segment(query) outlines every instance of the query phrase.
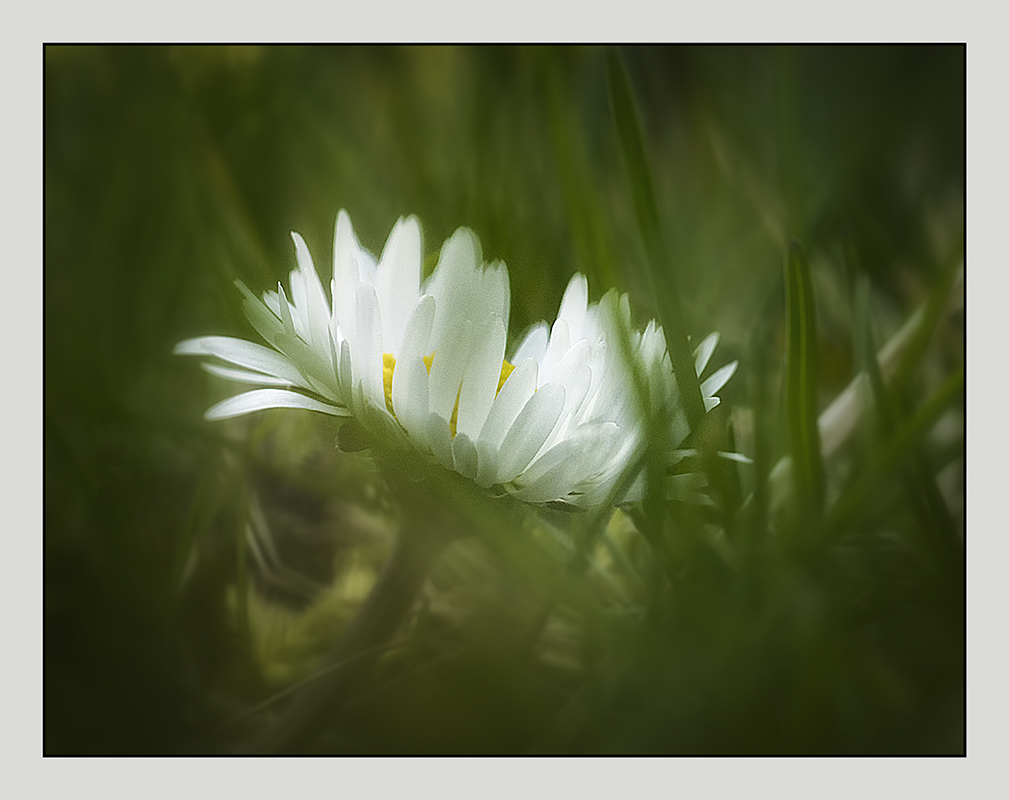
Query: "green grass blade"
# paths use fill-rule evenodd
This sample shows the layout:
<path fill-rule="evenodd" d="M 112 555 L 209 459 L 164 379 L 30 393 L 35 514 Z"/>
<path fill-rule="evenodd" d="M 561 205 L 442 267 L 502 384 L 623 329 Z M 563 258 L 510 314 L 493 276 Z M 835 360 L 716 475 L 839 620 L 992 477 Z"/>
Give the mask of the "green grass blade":
<path fill-rule="evenodd" d="M 826 522 L 827 531 L 833 536 L 843 533 L 847 522 L 863 507 L 873 491 L 904 459 L 912 454 L 915 447 L 929 431 L 950 403 L 962 394 L 964 387 L 964 369 L 962 363 L 959 368 L 949 376 L 924 405 L 920 408 L 891 435 L 879 449 L 876 457 L 841 495 L 829 513 Z"/>
<path fill-rule="evenodd" d="M 646 248 L 649 278 L 657 300 L 657 306 L 680 395 L 691 430 L 695 429 L 705 413 L 699 382 L 695 371 L 674 270 L 660 225 L 656 199 L 639 119 L 625 67 L 617 53 L 611 49 L 608 54 L 608 79 L 613 117 L 638 222 Z"/>
<path fill-rule="evenodd" d="M 244 513 L 236 508 L 234 520 L 236 539 L 236 550 L 235 554 L 236 562 L 235 584 L 236 600 L 236 621 L 239 641 L 243 652 L 246 656 L 252 658 L 252 646 L 249 605 L 250 577 L 248 567 L 248 551 L 247 526 Z"/>
<path fill-rule="evenodd" d="M 944 266 L 935 286 L 929 296 L 923 311 L 922 321 L 915 330 L 903 354 L 893 380 L 894 389 L 898 396 L 902 395 L 907 389 L 914 371 L 919 365 L 934 332 L 944 317 L 952 292 L 963 272 L 963 242 L 962 237 L 958 244 Z"/>
<path fill-rule="evenodd" d="M 801 512 L 818 515 L 822 512 L 825 482 L 818 425 L 817 398 L 818 365 L 817 350 L 817 337 L 813 291 L 808 264 L 801 246 L 793 241 L 786 250 L 785 259 L 786 303 L 786 390 L 785 402 L 793 467 L 792 471 Z"/>
<path fill-rule="evenodd" d="M 922 530 L 934 549 L 940 550 L 956 539 L 954 526 L 947 507 L 936 484 L 932 467 L 920 443 L 915 443 L 912 447 L 910 462 L 903 476 L 905 494 Z M 864 275 L 857 278 L 855 300 L 856 342 L 862 349 L 858 355 L 868 376 L 878 416 L 881 434 L 885 437 L 891 435 L 905 405 L 900 397 L 892 398 L 887 391 L 876 355 L 876 347 L 868 311 L 869 281 Z"/>
<path fill-rule="evenodd" d="M 556 70 L 550 70 L 543 82 L 543 92 L 551 149 L 556 165 L 579 266 L 591 276 L 600 278 L 602 286 L 611 287 L 617 285 L 617 261 L 600 195 L 594 188 L 597 177 L 589 154 L 584 125 L 579 124 L 578 110 L 563 87 L 562 81 Z"/>

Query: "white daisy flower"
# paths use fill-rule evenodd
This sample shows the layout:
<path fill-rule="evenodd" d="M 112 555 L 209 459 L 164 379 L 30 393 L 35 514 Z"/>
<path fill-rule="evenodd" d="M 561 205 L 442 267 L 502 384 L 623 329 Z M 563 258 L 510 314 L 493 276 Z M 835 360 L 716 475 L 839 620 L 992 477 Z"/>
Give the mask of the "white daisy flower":
<path fill-rule="evenodd" d="M 272 348 L 229 337 L 203 337 L 180 342 L 175 353 L 209 356 L 231 365 L 204 364 L 213 374 L 262 387 L 225 400 L 206 412 L 207 419 L 223 419 L 267 408 L 303 408 L 356 419 L 380 443 L 413 449 L 486 488 L 499 486 L 527 503 L 561 502 L 585 508 L 603 503 L 626 468 L 645 448 L 645 414 L 634 387 L 632 367 L 618 343 L 624 335 L 645 379 L 651 414 L 665 408 L 671 447 L 679 444 L 688 432 L 661 330 L 652 321 L 641 334 L 631 329 L 628 299 L 611 290 L 598 304 L 588 304 L 586 279 L 578 274 L 571 279 L 554 325 L 539 324 L 530 329 L 510 359 L 505 359 L 510 300 L 508 276 L 503 262 L 483 265 L 479 242 L 470 230 L 460 229 L 444 243 L 436 270 L 421 284 L 421 232 L 415 216 L 397 221 L 378 262 L 358 243 L 347 214 L 341 211 L 336 222 L 331 305 L 303 240 L 293 233 L 299 267 L 291 273 L 289 298 L 282 285 L 259 300 L 241 283 L 247 317 Z M 734 362 L 701 383 L 706 409 L 719 403 L 715 394 L 733 373 Z M 716 345 L 717 335 L 710 336 L 698 347 L 696 367 L 700 376 Z M 620 501 L 638 499 L 642 485 L 639 481 Z"/>
<path fill-rule="evenodd" d="M 628 465 L 637 460 L 647 447 L 648 417 L 657 418 L 666 426 L 666 445 L 675 449 L 690 432 L 685 413 L 678 402 L 678 391 L 661 327 L 650 321 L 642 333 L 632 330 L 628 297 L 611 290 L 596 304 L 587 303 L 587 282 L 583 275 L 574 275 L 565 292 L 556 320 L 549 330 L 545 322 L 534 326 L 524 337 L 513 358 L 516 365 L 530 360 L 538 366 L 540 383 L 564 388 L 565 402 L 557 422 L 534 461 L 507 486 L 518 497 L 533 503 L 560 500 L 575 506 L 590 507 L 604 502 Z M 735 361 L 714 373 L 701 384 L 706 411 L 719 404 L 717 393 L 737 368 Z M 717 344 L 717 333 L 702 341 L 695 354 L 697 374 L 702 374 Z M 627 502 L 643 498 L 645 483 L 640 477 L 616 502 Z M 646 410 L 635 385 L 635 368 L 643 380 L 648 403 Z M 670 448 L 670 463 L 677 454 Z"/>

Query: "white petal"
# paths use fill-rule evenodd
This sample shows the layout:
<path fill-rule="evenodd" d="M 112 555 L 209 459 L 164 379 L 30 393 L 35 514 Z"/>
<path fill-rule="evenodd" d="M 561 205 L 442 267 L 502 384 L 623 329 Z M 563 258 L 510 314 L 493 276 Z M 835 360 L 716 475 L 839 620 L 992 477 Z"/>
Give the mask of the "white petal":
<path fill-rule="evenodd" d="M 521 477 L 524 486 L 513 494 L 521 500 L 533 503 L 541 503 L 562 498 L 570 492 L 577 489 L 580 483 L 594 473 L 598 473 L 612 451 L 618 434 L 618 426 L 612 423 L 603 423 L 599 425 L 585 426 L 576 436 L 560 442 L 537 459 Z"/>
<path fill-rule="evenodd" d="M 426 295 L 419 299 L 411 311 L 405 324 L 404 336 L 402 344 L 398 350 L 390 350 L 386 348 L 385 352 L 391 352 L 398 358 L 422 358 L 430 352 L 430 336 L 434 320 L 437 313 L 437 303 L 433 297 Z"/>
<path fill-rule="evenodd" d="M 275 344 L 278 335 L 282 334 L 284 329 L 280 317 L 279 299 L 274 292 L 266 292 L 262 302 L 240 281 L 236 279 L 235 284 L 244 296 L 243 309 L 248 319 L 259 334 L 270 344 Z"/>
<path fill-rule="evenodd" d="M 377 262 L 375 258 L 369 251 L 358 244 L 358 248 L 357 260 L 359 272 L 359 278 L 360 282 L 365 284 L 374 285 L 377 271 Z"/>
<path fill-rule="evenodd" d="M 277 318 L 279 321 L 280 315 L 279 297 L 277 293 L 271 290 L 267 290 L 262 297 L 262 301 Z M 252 294 L 244 285 L 240 280 L 236 280 L 236 284 L 248 295 Z M 255 299 L 254 296 L 250 299 Z"/>
<path fill-rule="evenodd" d="M 666 350 L 666 346 L 662 328 L 656 324 L 654 320 L 650 320 L 641 336 L 640 349 L 640 359 L 647 372 L 651 373 L 661 362 Z"/>
<path fill-rule="evenodd" d="M 493 483 L 507 483 L 519 475 L 529 464 L 553 429 L 564 405 L 565 393 L 563 387 L 553 384 L 548 384 L 538 390 L 526 404 L 505 436 L 499 449 L 496 479 Z"/>
<path fill-rule="evenodd" d="M 571 346 L 570 332 L 566 321 L 558 318 L 552 327 L 550 338 L 542 366 L 541 379 L 545 382 L 554 381 L 557 374 L 557 368 L 565 354 L 570 350 Z"/>
<path fill-rule="evenodd" d="M 394 409 L 399 423 L 421 449 L 428 449 L 428 440 L 429 394 L 427 369 L 422 359 L 406 357 L 397 361 L 393 376 L 393 385 Z"/>
<path fill-rule="evenodd" d="M 508 327 L 510 307 L 510 288 L 507 268 L 503 261 L 496 261 L 487 266 L 482 279 L 481 299 L 485 302 L 487 316 L 495 314 L 501 317 L 506 331 Z"/>
<path fill-rule="evenodd" d="M 479 242 L 471 231 L 460 228 L 443 245 L 438 263 L 425 289 L 425 293 L 434 296 L 439 307 L 432 335 L 432 347 L 442 348 L 445 338 L 453 335 L 452 326 L 467 318 L 472 318 L 474 305 L 479 302 L 478 294 L 481 278 L 478 273 L 479 261 Z"/>
<path fill-rule="evenodd" d="M 491 317 L 489 328 L 471 353 L 460 393 L 457 423 L 457 434 L 465 434 L 473 440 L 476 440 L 483 426 L 496 395 L 504 357 L 506 334 L 502 318 L 494 313 Z"/>
<path fill-rule="evenodd" d="M 292 316 L 297 334 L 308 346 L 314 346 L 314 341 L 311 329 L 311 323 L 305 278 L 300 270 L 295 270 L 290 273 L 290 280 L 292 304 Z"/>
<path fill-rule="evenodd" d="M 452 442 L 452 447 L 455 470 L 468 479 L 475 479 L 477 474 L 478 460 L 477 451 L 471 439 L 465 433 L 457 433 Z"/>
<path fill-rule="evenodd" d="M 436 303 L 433 297 L 424 296 L 416 304 L 406 323 L 402 347 L 397 351 L 385 351 L 393 352 L 397 360 L 392 379 L 392 395 L 393 407 L 398 417 L 401 408 L 405 407 L 412 392 L 404 365 L 418 361 L 424 369 L 424 384 L 425 406 L 422 418 L 426 424 L 427 413 L 427 373 L 422 360 L 428 354 L 429 339 L 436 311 Z"/>
<path fill-rule="evenodd" d="M 734 361 L 718 370 L 701 384 L 702 395 L 706 398 L 710 398 L 724 386 L 734 373 L 738 365 L 738 361 Z"/>
<path fill-rule="evenodd" d="M 559 426 L 547 443 L 549 447 L 558 436 L 563 436 L 564 431 L 574 423 L 574 417 L 585 398 L 591 383 L 591 372 L 587 364 L 591 350 L 587 340 L 583 339 L 567 351 L 555 368 L 553 381 L 565 387 L 566 399 Z"/>
<path fill-rule="evenodd" d="M 628 442 L 622 448 L 619 458 L 612 459 L 611 464 L 600 476 L 584 481 L 579 487 L 577 496 L 573 495 L 565 498 L 566 502 L 585 508 L 598 505 L 609 500 L 615 485 L 626 478 L 631 465 L 636 465 L 637 471 L 630 488 L 621 495 L 613 498 L 617 504 L 643 498 L 645 482 L 641 469 L 642 463 L 637 458 L 637 450 L 633 442 Z M 622 434 L 618 434 L 617 441 L 622 441 Z"/>
<path fill-rule="evenodd" d="M 298 334 L 295 327 L 289 301 L 286 293 L 282 285 L 278 282 L 278 300 L 281 314 L 280 317 L 284 327 L 284 334 L 289 337 L 296 337 Z"/>
<path fill-rule="evenodd" d="M 628 295 L 624 294 L 619 297 L 617 306 L 618 312 L 618 319 L 622 325 L 623 324 L 626 329 L 632 330 L 629 300 Z"/>
<path fill-rule="evenodd" d="M 296 365 L 300 373 L 304 376 L 306 385 L 314 391 L 324 395 L 335 401 L 342 402 L 342 395 L 334 368 L 325 349 L 311 347 L 298 336 L 292 333 L 284 333 L 277 336 L 276 345 L 292 364 Z"/>
<path fill-rule="evenodd" d="M 215 336 L 208 336 L 186 340 L 177 344 L 174 350 L 175 354 L 214 356 L 241 367 L 285 380 L 295 385 L 305 385 L 305 379 L 293 364 L 284 356 L 261 345 L 231 337 Z"/>
<path fill-rule="evenodd" d="M 588 390 L 591 380 L 591 372 L 587 365 L 581 364 L 575 366 L 570 377 L 565 377 L 564 381 L 559 384 L 565 387 L 565 402 L 555 427 L 545 441 L 541 449 L 548 448 L 565 437 L 574 424 L 574 413 L 583 401 Z"/>
<path fill-rule="evenodd" d="M 518 415 L 535 392 L 537 383 L 538 367 L 536 361 L 530 358 L 519 362 L 507 379 L 494 401 L 479 437 L 480 442 L 484 442 L 496 451 Z"/>
<path fill-rule="evenodd" d="M 419 224 L 415 216 L 398 220 L 387 241 L 376 274 L 375 283 L 383 326 L 383 340 L 385 352 L 397 353 L 402 345 L 407 322 L 419 298 L 421 263 L 421 236 Z"/>
<path fill-rule="evenodd" d="M 477 442 L 479 460 L 478 483 L 486 488 L 495 483 L 498 450 L 506 434 L 535 391 L 537 379 L 538 366 L 534 359 L 528 358 L 519 363 L 509 376 L 494 400 Z"/>
<path fill-rule="evenodd" d="M 586 328 L 586 315 L 588 292 L 587 281 L 584 275 L 576 274 L 570 280 L 563 296 L 557 318 L 565 320 L 568 325 L 572 340 L 577 341 L 588 336 Z"/>
<path fill-rule="evenodd" d="M 439 415 L 445 419 L 450 419 L 454 410 L 473 344 L 473 322 L 469 319 L 456 316 L 448 321 L 443 319 L 443 336 L 437 344 L 433 340 L 431 343 L 435 348 L 429 376 L 429 402 L 431 412 Z M 442 301 L 436 301 L 438 305 L 434 326 L 438 327 Z"/>
<path fill-rule="evenodd" d="M 341 345 L 338 363 L 338 380 L 343 396 L 348 398 L 352 396 L 353 380 L 353 369 L 350 348 L 348 341 L 344 340 Z"/>
<path fill-rule="evenodd" d="M 545 322 L 539 322 L 527 331 L 511 360 L 515 364 L 528 358 L 533 359 L 542 366 L 547 347 L 549 335 L 549 328 Z"/>
<path fill-rule="evenodd" d="M 331 338 L 335 345 L 336 352 L 339 353 L 340 346 L 345 339 L 345 334 L 341 327 L 335 303 L 334 303 L 329 323 Z M 331 280 L 331 293 L 335 298 L 337 295 L 337 288 L 335 280 Z"/>
<path fill-rule="evenodd" d="M 582 368 L 587 367 L 591 353 L 591 348 L 587 340 L 582 339 L 567 350 L 560 359 L 555 368 L 555 380 L 567 386 L 568 382 L 572 380 Z"/>
<path fill-rule="evenodd" d="M 716 331 L 704 339 L 695 350 L 695 371 L 699 377 L 703 373 L 716 347 L 719 340 L 719 334 Z"/>
<path fill-rule="evenodd" d="M 290 387 L 295 384 L 285 379 L 243 370 L 238 370 L 204 362 L 201 365 L 206 371 L 229 380 L 240 382 L 265 386 Z"/>
<path fill-rule="evenodd" d="M 327 343 L 331 312 L 309 250 L 301 236 L 292 232 L 302 281 L 304 301 L 299 304 L 310 333 L 310 338 L 305 340 L 321 352 L 331 355 Z"/>
<path fill-rule="evenodd" d="M 340 210 L 335 227 L 333 276 L 333 307 L 340 331 L 344 337 L 351 341 L 352 349 L 356 336 L 357 327 L 356 316 L 356 303 L 357 289 L 360 282 L 358 266 L 359 247 L 349 217 L 345 211 Z"/>
<path fill-rule="evenodd" d="M 227 399 L 210 408 L 204 416 L 209 420 L 216 420 L 229 418 L 260 410 L 275 408 L 294 408 L 318 411 L 335 416 L 349 416 L 350 412 L 346 409 L 323 403 L 298 393 L 279 389 L 257 389 Z"/>
<path fill-rule="evenodd" d="M 448 420 L 435 413 L 431 413 L 428 418 L 427 437 L 432 451 L 436 458 L 446 469 L 454 470 L 454 463 L 452 448 L 452 439 Z"/>
<path fill-rule="evenodd" d="M 365 395 L 370 402 L 376 406 L 384 407 L 385 403 L 383 376 L 383 352 L 381 336 L 381 322 L 375 288 L 367 284 L 361 284 L 357 291 L 357 340 L 352 351 L 352 355 L 355 377 L 360 379 Z"/>

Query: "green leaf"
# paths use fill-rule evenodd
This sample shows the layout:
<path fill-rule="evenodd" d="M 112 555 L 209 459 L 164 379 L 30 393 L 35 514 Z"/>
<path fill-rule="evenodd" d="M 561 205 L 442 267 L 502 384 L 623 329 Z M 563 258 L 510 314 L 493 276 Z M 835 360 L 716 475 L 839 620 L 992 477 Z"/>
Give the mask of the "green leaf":
<path fill-rule="evenodd" d="M 815 308 L 811 278 L 804 252 L 798 242 L 793 241 L 786 250 L 785 259 L 786 303 L 786 408 L 793 468 L 792 472 L 801 512 L 817 515 L 822 513 L 825 484 L 818 425 L 817 398 L 818 365 Z"/>
<path fill-rule="evenodd" d="M 660 224 L 655 194 L 638 115 L 625 67 L 615 50 L 608 52 L 608 78 L 612 113 L 639 227 L 645 244 L 650 282 L 657 301 L 658 311 L 682 403 L 691 429 L 695 429 L 705 413 L 699 382 L 695 371 L 674 270 Z"/>

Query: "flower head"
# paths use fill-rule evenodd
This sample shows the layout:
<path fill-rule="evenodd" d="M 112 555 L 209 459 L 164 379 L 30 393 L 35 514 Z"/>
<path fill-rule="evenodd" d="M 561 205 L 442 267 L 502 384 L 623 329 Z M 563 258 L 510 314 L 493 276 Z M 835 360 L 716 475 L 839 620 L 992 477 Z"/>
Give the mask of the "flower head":
<path fill-rule="evenodd" d="M 230 337 L 203 337 L 180 342 L 176 353 L 210 356 L 230 365 L 207 363 L 205 368 L 222 377 L 263 387 L 227 399 L 207 411 L 207 419 L 223 419 L 266 408 L 292 407 L 354 417 L 378 441 L 419 452 L 484 487 L 500 486 L 523 501 L 538 503 L 558 501 L 585 508 L 604 502 L 629 463 L 646 447 L 646 416 L 663 410 L 672 448 L 688 433 L 661 329 L 652 321 L 642 333 L 631 329 L 628 299 L 613 291 L 589 305 L 586 278 L 575 274 L 567 288 L 555 323 L 533 325 L 510 358 L 505 359 L 510 300 L 508 273 L 502 261 L 484 265 L 477 236 L 461 228 L 443 244 L 437 266 L 428 280 L 421 283 L 421 233 L 415 216 L 397 221 L 378 262 L 360 245 L 344 210 L 337 218 L 330 304 L 303 239 L 293 233 L 299 266 L 290 275 L 290 298 L 282 286 L 258 299 L 241 283 L 247 317 L 271 348 Z M 716 393 L 735 369 L 735 363 L 716 372 L 702 384 L 706 409 L 718 404 Z M 714 334 L 698 347 L 696 369 L 700 375 L 718 342 Z M 635 369 L 645 382 L 647 409 L 634 389 Z M 640 486 L 616 500 L 634 500 Z"/>

